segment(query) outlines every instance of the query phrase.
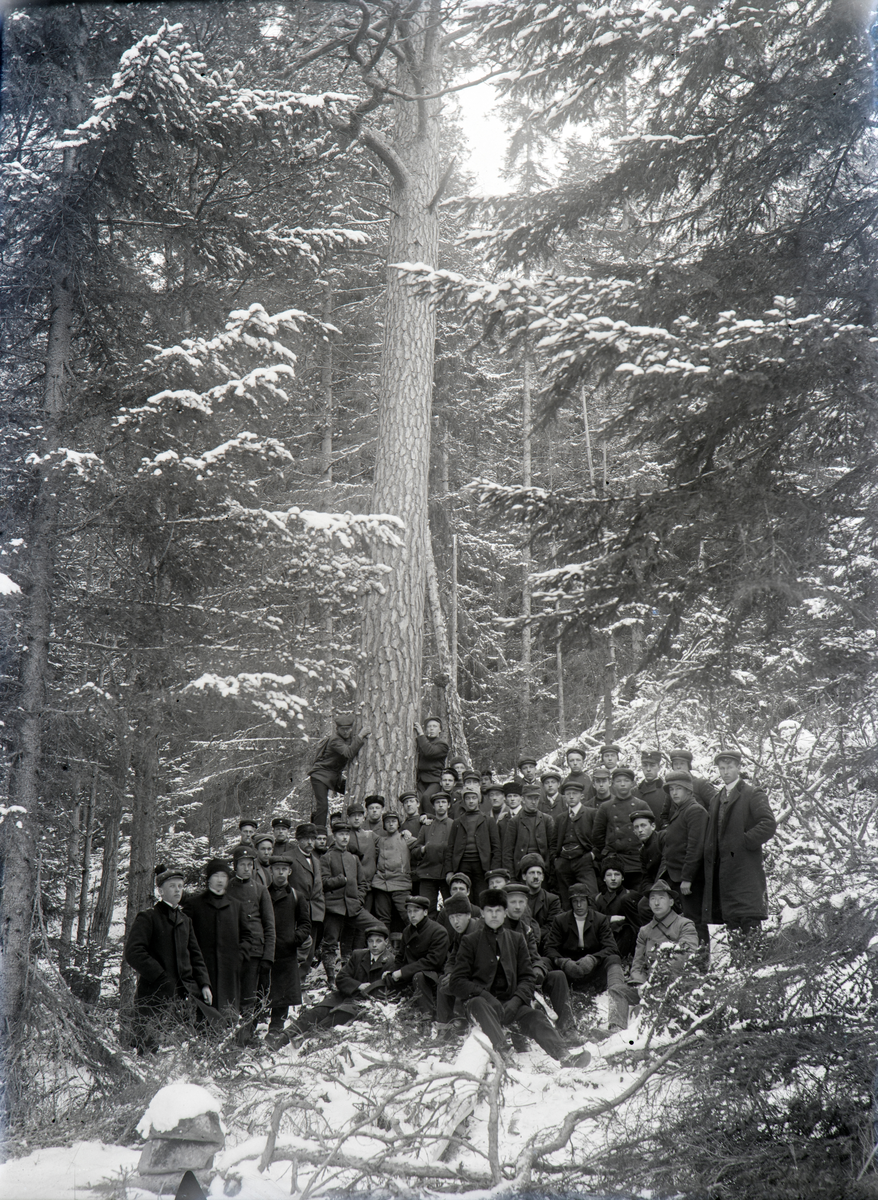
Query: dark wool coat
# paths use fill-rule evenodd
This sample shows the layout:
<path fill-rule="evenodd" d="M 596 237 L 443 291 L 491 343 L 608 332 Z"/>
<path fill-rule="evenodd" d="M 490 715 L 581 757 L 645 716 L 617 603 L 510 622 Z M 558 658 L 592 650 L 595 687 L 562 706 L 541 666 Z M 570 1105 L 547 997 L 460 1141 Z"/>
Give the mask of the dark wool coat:
<path fill-rule="evenodd" d="M 153 908 L 137 913 L 126 942 L 124 959 L 138 974 L 135 1000 L 171 1000 L 190 993 L 200 997 L 201 988 L 210 985 L 209 975 L 189 917 L 179 908 L 174 909 L 160 900 Z"/>
<path fill-rule="evenodd" d="M 434 816 L 430 824 L 421 826 L 418 836 L 417 845 L 411 849 L 411 862 L 416 867 L 418 879 L 444 879 L 443 868 L 445 853 L 453 822 L 450 817 L 440 818 Z"/>
<path fill-rule="evenodd" d="M 766 918 L 768 914 L 767 887 L 762 858 L 762 847 L 776 832 L 776 821 L 764 791 L 739 779 L 731 790 L 729 802 L 721 825 L 719 816 L 722 793 L 712 800 L 705 839 L 704 863 L 705 883 L 702 919 L 705 923 L 736 922 Z"/>
<path fill-rule="evenodd" d="M 364 743 L 363 739 L 353 734 L 348 741 L 335 734 L 327 739 L 320 748 L 308 773 L 310 778 L 326 784 L 334 790 L 339 791 L 343 772 L 348 763 L 356 756 Z"/>
<path fill-rule="evenodd" d="M 486 874 L 491 868 L 499 868 L 501 864 L 501 848 L 497 825 L 493 819 L 476 812 L 475 839 L 481 865 Z M 463 814 L 453 822 L 445 852 L 443 874 L 460 872 L 467 840 L 467 833 Z"/>
<path fill-rule="evenodd" d="M 594 907 L 597 912 L 608 917 L 621 916 L 625 918 L 625 923 L 616 925 L 610 924 L 611 931 L 618 947 L 620 955 L 626 958 L 633 955 L 638 931 L 642 923 L 638 910 L 639 894 L 622 887 L 615 891 L 598 894 L 594 902 Z"/>
<path fill-rule="evenodd" d="M 445 964 L 449 947 L 448 933 L 439 923 L 427 917 L 416 927 L 409 923 L 403 930 L 399 952 L 396 957 L 395 969 L 401 970 L 402 981 L 409 980 L 420 971 L 426 973 L 435 980 Z"/>
<path fill-rule="evenodd" d="M 517 878 L 521 860 L 527 853 L 539 853 L 547 864 L 551 861 L 555 831 L 553 819 L 543 813 L 527 814 L 520 811 L 518 815 L 508 820 L 505 824 L 502 849 L 502 865 L 510 874 L 513 879 Z"/>
<path fill-rule="evenodd" d="M 206 889 L 199 895 L 185 899 L 183 905 L 186 913 L 192 921 L 194 932 L 204 959 L 213 995 L 213 1006 L 221 1011 L 230 1009 L 237 1013 L 240 1008 L 240 969 L 245 959 L 254 956 L 253 930 L 242 906 L 227 895 L 218 896 Z"/>
<path fill-rule="evenodd" d="M 436 922 L 442 926 L 448 934 L 452 942 L 457 937 L 450 923 L 448 914 L 443 906 L 438 912 Z M 471 916 L 473 921 L 477 920 L 481 918 L 481 910 L 479 906 L 471 903 Z"/>
<path fill-rule="evenodd" d="M 289 882 L 297 893 L 305 897 L 309 904 L 312 923 L 323 921 L 325 914 L 325 903 L 323 893 L 322 876 L 320 864 L 321 860 L 315 853 L 307 857 L 296 844 L 290 853 L 292 865 Z"/>
<path fill-rule="evenodd" d="M 640 844 L 634 832 L 630 817 L 632 812 L 643 806 L 643 799 L 635 792 L 624 801 L 615 797 L 602 803 L 597 810 L 594 824 L 593 835 L 596 857 L 602 858 L 608 854 L 614 854 L 622 860 L 626 871 L 635 872 L 640 870 Z"/>
<path fill-rule="evenodd" d="M 640 845 L 639 855 L 640 867 L 643 876 L 638 890 L 640 895 L 646 895 L 651 885 L 659 875 L 662 859 L 663 834 L 653 832 L 648 840 Z"/>
<path fill-rule="evenodd" d="M 541 946 L 544 944 L 547 932 L 553 921 L 562 911 L 559 897 L 541 887 L 537 893 L 528 895 L 528 906 L 534 920 L 541 930 Z"/>
<path fill-rule="evenodd" d="M 436 784 L 440 782 L 441 775 L 449 749 L 448 745 L 441 738 L 431 739 L 424 734 L 416 737 L 418 755 L 417 760 L 417 780 L 419 785 Z"/>
<path fill-rule="evenodd" d="M 275 951 L 275 931 L 274 910 L 267 888 L 257 879 L 246 880 L 233 876 L 229 882 L 227 893 L 230 898 L 241 904 L 253 929 L 254 957 L 258 957 L 268 963 L 273 962 Z"/>
<path fill-rule="evenodd" d="M 718 793 L 717 789 L 706 779 L 699 777 L 693 777 L 693 783 L 692 787 L 694 798 L 707 813 L 709 811 L 711 802 Z M 672 802 L 668 794 L 663 811 L 663 819 L 662 824 L 666 825 L 670 817 L 672 809 Z"/>
<path fill-rule="evenodd" d="M 530 1004 L 536 987 L 536 976 L 531 962 L 525 936 L 502 927 L 492 937 L 492 931 L 482 924 L 474 932 L 468 932 L 462 937 L 448 983 L 448 992 L 463 1001 L 488 992 L 504 1002 L 516 996 L 525 1004 Z M 506 986 L 499 987 L 498 965 L 502 966 Z M 496 953 L 493 948 L 496 939 Z"/>
<path fill-rule="evenodd" d="M 281 886 L 272 884 L 268 891 L 274 909 L 276 930 L 275 958 L 271 973 L 270 1006 L 298 1005 L 302 1003 L 300 978 L 298 966 L 298 948 L 307 941 L 311 933 L 311 925 L 308 902 L 287 885 Z"/>
<path fill-rule="evenodd" d="M 545 954 L 557 969 L 565 959 L 577 960 L 586 955 L 594 956 L 599 965 L 605 965 L 612 956 L 618 961 L 619 952 L 608 917 L 598 912 L 590 904 L 585 920 L 583 931 L 583 947 L 579 945 L 577 924 L 572 911 L 564 912 L 554 920 L 545 940 Z"/>
<path fill-rule="evenodd" d="M 684 881 L 692 882 L 701 879 L 705 836 L 709 816 L 699 803 L 693 798 L 673 807 L 668 824 L 663 832 L 662 845 L 662 861 L 664 872 L 674 884 Z"/>
<path fill-rule="evenodd" d="M 357 857 L 348 850 L 343 851 L 333 846 L 322 858 L 320 864 L 322 876 L 324 903 L 326 911 L 342 915 L 355 916 L 362 910 L 362 902 L 367 890 L 362 864 Z"/>
<path fill-rule="evenodd" d="M 636 787 L 633 792 L 635 800 L 638 795 L 646 805 L 653 813 L 656 819 L 657 827 L 662 828 L 667 822 L 668 813 L 666 809 L 669 798 L 663 787 L 663 779 L 659 777 L 653 781 L 642 780 Z"/>
<path fill-rule="evenodd" d="M 556 822 L 552 860 L 562 857 L 568 858 L 571 856 L 561 854 L 565 844 L 578 844 L 584 853 L 591 854 L 593 850 L 593 834 L 596 810 L 581 803 L 579 810 L 574 816 L 570 816 L 570 810 L 566 808 Z"/>
<path fill-rule="evenodd" d="M 592 803 L 594 795 L 594 786 L 591 776 L 584 771 L 579 773 L 570 772 L 562 779 L 561 786 L 562 791 L 565 784 L 571 781 L 581 784 L 584 788 L 583 799 L 583 803 L 590 805 Z"/>

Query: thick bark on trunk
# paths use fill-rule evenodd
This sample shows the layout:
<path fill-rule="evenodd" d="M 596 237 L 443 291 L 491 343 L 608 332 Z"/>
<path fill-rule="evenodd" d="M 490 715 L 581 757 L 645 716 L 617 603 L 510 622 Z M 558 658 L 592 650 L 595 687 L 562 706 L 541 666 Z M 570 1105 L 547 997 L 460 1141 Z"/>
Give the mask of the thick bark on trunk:
<path fill-rule="evenodd" d="M 470 757 L 464 728 L 462 709 L 455 685 L 445 619 L 442 607 L 437 573 L 431 544 L 428 538 L 426 562 L 426 572 L 429 607 L 434 634 L 440 675 L 449 682 L 443 684 L 442 691 L 445 707 L 447 728 L 450 735 L 450 747 L 454 754 L 460 755 L 469 763 Z"/>
<path fill-rule="evenodd" d="M 371 589 L 365 597 L 362 627 L 363 664 L 358 677 L 359 704 L 363 721 L 372 730 L 351 771 L 350 790 L 359 794 L 376 791 L 392 797 L 415 784 L 415 748 L 413 726 L 418 717 L 424 618 L 425 555 L 428 542 L 427 499 L 436 312 L 429 298 L 416 293 L 391 265 L 405 261 L 438 265 L 438 217 L 436 205 L 438 183 L 439 103 L 432 99 L 414 103 L 398 99 L 392 146 L 373 133 L 360 135 L 391 172 L 389 249 L 376 462 L 371 505 L 373 513 L 399 515 L 406 524 L 401 548 L 377 547 L 373 557 L 386 568 L 381 591 Z M 407 47 L 416 65 L 415 74 L 401 65 L 398 73 L 399 90 L 408 94 L 436 92 L 439 81 L 439 2 L 413 16 Z"/>
<path fill-rule="evenodd" d="M 156 786 L 158 774 L 158 750 L 155 730 L 159 727 L 158 716 L 148 711 L 141 722 L 133 755 L 134 775 L 130 853 L 126 915 L 126 936 L 138 912 L 148 907 L 154 895 L 154 877 L 156 845 Z M 133 1003 L 135 981 L 133 972 L 127 963 L 123 963 L 120 976 L 120 998 L 123 1011 L 131 1007 Z"/>

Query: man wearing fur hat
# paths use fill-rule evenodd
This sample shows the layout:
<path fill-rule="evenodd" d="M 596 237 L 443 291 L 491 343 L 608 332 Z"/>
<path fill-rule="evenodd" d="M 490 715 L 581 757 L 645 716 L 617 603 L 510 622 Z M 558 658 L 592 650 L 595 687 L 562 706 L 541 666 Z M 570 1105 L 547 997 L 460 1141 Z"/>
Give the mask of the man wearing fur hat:
<path fill-rule="evenodd" d="M 191 919 L 195 937 L 201 950 L 209 978 L 214 1007 L 228 1017 L 238 1017 L 241 1004 L 241 966 L 256 956 L 255 934 L 242 906 L 230 898 L 227 891 L 232 874 L 232 867 L 224 860 L 212 859 L 205 866 L 206 887 L 204 891 L 183 901 L 184 912 Z"/>

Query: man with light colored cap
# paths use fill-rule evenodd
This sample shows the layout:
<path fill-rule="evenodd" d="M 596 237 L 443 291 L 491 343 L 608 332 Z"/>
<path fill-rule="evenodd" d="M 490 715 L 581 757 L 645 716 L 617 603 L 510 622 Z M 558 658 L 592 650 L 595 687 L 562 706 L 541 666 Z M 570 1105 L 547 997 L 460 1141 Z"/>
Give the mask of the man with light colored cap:
<path fill-rule="evenodd" d="M 668 882 L 660 878 L 651 887 L 648 898 L 652 919 L 639 930 L 628 983 L 635 989 L 647 981 L 654 966 L 660 957 L 667 963 L 668 976 L 672 979 L 677 977 L 685 970 L 688 961 L 698 948 L 697 934 L 693 922 L 673 911 L 674 895 Z M 639 995 L 636 991 L 629 998 L 631 1003 L 639 1003 Z"/>
<path fill-rule="evenodd" d="M 357 755 L 371 733 L 367 727 L 361 727 L 358 734 L 354 735 L 355 717 L 349 713 L 337 713 L 334 718 L 335 732 L 321 741 L 318 745 L 308 775 L 314 798 L 314 808 L 311 815 L 312 824 L 325 828 L 328 820 L 328 794 L 330 790 L 343 794 L 345 787 L 344 773 L 348 765 Z"/>
<path fill-rule="evenodd" d="M 270 860 L 275 851 L 275 837 L 270 829 L 262 829 L 256 831 L 250 840 L 256 852 L 256 860 L 255 876 L 267 889 L 273 884 L 273 878 L 270 866 Z M 288 842 L 284 850 L 290 849 Z"/>
<path fill-rule="evenodd" d="M 540 804 L 540 811 L 556 820 L 560 816 L 564 806 L 560 790 L 562 779 L 561 771 L 555 768 L 549 768 L 541 773 L 540 778 L 542 793 Z"/>
<path fill-rule="evenodd" d="M 711 803 L 705 839 L 704 860 L 705 881 L 702 920 L 707 923 L 724 923 L 730 931 L 730 941 L 737 942 L 760 929 L 768 914 L 767 886 L 761 848 L 776 833 L 776 821 L 765 792 L 741 779 L 741 753 L 735 750 L 721 750 L 714 760 L 724 784 L 721 792 Z"/>
<path fill-rule="evenodd" d="M 554 843 L 554 871 L 562 908 L 568 908 L 569 888 L 576 883 L 582 884 L 592 896 L 597 895 L 598 889 L 593 848 L 593 834 L 595 810 L 584 806 L 584 786 L 580 781 L 569 779 L 561 786 L 566 808 L 556 824 Z"/>

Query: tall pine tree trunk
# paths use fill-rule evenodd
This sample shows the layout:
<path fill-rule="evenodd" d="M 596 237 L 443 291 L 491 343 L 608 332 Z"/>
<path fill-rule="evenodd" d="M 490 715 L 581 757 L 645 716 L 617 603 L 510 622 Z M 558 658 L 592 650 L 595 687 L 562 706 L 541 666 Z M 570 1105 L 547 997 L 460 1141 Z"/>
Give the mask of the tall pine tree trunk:
<path fill-rule="evenodd" d="M 452 751 L 469 762 L 470 758 L 464 727 L 462 710 L 456 687 L 445 618 L 441 603 L 439 584 L 431 542 L 428 537 L 426 563 L 427 593 L 439 664 L 439 675 L 436 679 L 442 678 L 441 689 L 444 697 L 447 726 Z"/>
<path fill-rule="evenodd" d="M 30 541 L 30 582 L 26 590 L 28 607 L 25 622 L 25 642 L 14 734 L 14 752 L 10 781 L 10 803 L 24 810 L 2 824 L 4 871 L 2 900 L 0 904 L 0 1031 L 4 1054 L 12 1050 L 22 1011 L 29 957 L 36 884 L 35 824 L 39 802 L 44 708 L 48 686 L 48 661 L 52 619 L 52 592 L 57 543 L 58 481 L 51 461 L 45 462 L 32 514 Z M 58 448 L 57 424 L 66 407 L 73 309 L 73 282 L 68 273 L 59 270 L 52 291 L 52 304 L 47 344 L 43 410 L 46 433 L 43 445 L 43 460 Z"/>
<path fill-rule="evenodd" d="M 413 785 L 415 777 L 415 748 L 413 725 L 418 716 L 424 619 L 425 557 L 428 545 L 427 504 L 436 313 L 429 298 L 415 292 L 392 266 L 399 262 L 421 262 L 436 267 L 438 257 L 439 101 L 397 99 L 392 144 L 372 132 L 360 136 L 391 172 L 389 248 L 377 444 L 371 512 L 399 516 L 406 524 L 401 548 L 377 547 L 374 558 L 386 568 L 381 590 L 370 590 L 365 597 L 362 626 L 362 665 L 358 678 L 359 707 L 372 735 L 354 762 L 350 787 L 359 794 L 376 791 L 392 796 Z M 440 7 L 434 0 L 409 21 L 405 46 L 407 66 L 398 65 L 397 89 L 408 95 L 436 92 L 440 75 Z"/>
<path fill-rule="evenodd" d="M 137 913 L 148 906 L 154 895 L 154 876 L 156 841 L 156 789 L 158 773 L 158 758 L 157 731 L 160 719 L 151 704 L 140 720 L 132 757 L 134 769 L 131 835 L 126 917 L 126 932 L 130 930 Z M 133 1006 L 135 980 L 128 963 L 123 963 L 120 976 L 120 998 L 123 1011 Z"/>
<path fill-rule="evenodd" d="M 522 684 L 520 711 L 521 715 L 521 726 L 519 736 L 519 751 L 529 751 L 531 714 L 532 672 L 532 630 L 529 622 L 531 614 L 531 587 L 530 578 L 532 563 L 530 545 L 526 543 L 522 552 L 522 615 L 524 622 L 522 627 L 521 646 Z M 532 486 L 532 404 L 530 359 L 526 356 L 524 361 L 522 423 L 522 482 L 524 489 Z"/>

